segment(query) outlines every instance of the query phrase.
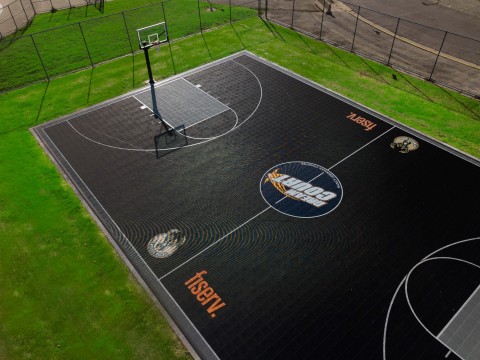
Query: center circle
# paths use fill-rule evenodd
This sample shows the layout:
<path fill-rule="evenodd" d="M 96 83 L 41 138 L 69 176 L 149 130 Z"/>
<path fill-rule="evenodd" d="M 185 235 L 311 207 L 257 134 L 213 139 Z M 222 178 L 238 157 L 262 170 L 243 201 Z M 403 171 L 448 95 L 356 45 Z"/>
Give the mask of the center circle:
<path fill-rule="evenodd" d="M 307 162 L 296 161 L 282 163 L 275 166 L 268 170 L 263 176 L 260 182 L 260 191 L 263 198 L 269 205 L 280 213 L 294 217 L 305 218 L 313 218 L 322 216 L 327 214 L 334 210 L 341 202 L 343 195 L 343 190 L 339 179 L 329 170 L 319 165 Z"/>

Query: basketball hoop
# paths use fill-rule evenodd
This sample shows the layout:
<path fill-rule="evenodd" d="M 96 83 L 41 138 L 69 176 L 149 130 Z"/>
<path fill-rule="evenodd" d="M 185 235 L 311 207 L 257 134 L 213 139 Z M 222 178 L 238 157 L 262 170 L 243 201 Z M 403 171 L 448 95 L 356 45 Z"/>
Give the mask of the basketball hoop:
<path fill-rule="evenodd" d="M 163 119 L 158 109 L 157 105 L 156 96 L 152 71 L 150 61 L 148 50 L 153 46 L 157 46 L 157 51 L 160 52 L 160 44 L 168 42 L 168 36 L 167 27 L 165 22 L 155 24 L 141 28 L 136 30 L 140 48 L 144 51 L 145 58 L 149 77 L 149 82 L 151 90 L 153 111 L 155 118 L 158 118 L 162 124 L 167 130 L 170 135 L 171 131 L 171 128 Z"/>
<path fill-rule="evenodd" d="M 141 49 L 149 48 L 153 46 L 156 46 L 168 41 L 168 36 L 167 27 L 165 22 L 162 22 L 141 28 L 136 30 L 140 48 Z"/>

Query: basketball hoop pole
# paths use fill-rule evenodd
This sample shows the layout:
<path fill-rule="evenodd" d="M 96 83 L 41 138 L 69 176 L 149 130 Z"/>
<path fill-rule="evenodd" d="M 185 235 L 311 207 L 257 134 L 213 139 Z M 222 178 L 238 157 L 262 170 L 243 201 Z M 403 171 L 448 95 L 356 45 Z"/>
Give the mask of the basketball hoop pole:
<path fill-rule="evenodd" d="M 151 91 L 153 109 L 152 109 L 155 118 L 159 119 L 161 123 L 165 128 L 168 133 L 171 134 L 172 130 L 168 125 L 163 119 L 158 109 L 157 105 L 155 87 L 154 89 L 154 84 L 155 82 L 153 78 L 149 55 L 148 51 L 151 46 L 152 45 L 148 46 L 145 41 L 144 43 L 143 41 L 143 49 L 145 57 L 148 72 Z"/>
<path fill-rule="evenodd" d="M 154 82 L 151 67 L 148 50 L 152 46 L 147 46 L 145 41 L 143 49 L 145 57 L 147 67 L 149 78 L 149 82 L 150 84 L 154 84 Z"/>

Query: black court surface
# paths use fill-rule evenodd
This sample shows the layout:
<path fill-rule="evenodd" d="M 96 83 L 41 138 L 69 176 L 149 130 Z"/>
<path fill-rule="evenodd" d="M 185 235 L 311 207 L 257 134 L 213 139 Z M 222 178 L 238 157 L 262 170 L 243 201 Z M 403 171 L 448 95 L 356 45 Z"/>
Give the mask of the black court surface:
<path fill-rule="evenodd" d="M 111 240 L 152 291 L 201 359 L 476 359 L 480 359 L 480 161 L 472 158 L 248 52 L 242 52 L 155 84 L 155 94 L 160 114 L 177 131 L 158 137 L 161 125 L 152 114 L 151 88 L 146 88 L 34 128 L 34 133 Z"/>

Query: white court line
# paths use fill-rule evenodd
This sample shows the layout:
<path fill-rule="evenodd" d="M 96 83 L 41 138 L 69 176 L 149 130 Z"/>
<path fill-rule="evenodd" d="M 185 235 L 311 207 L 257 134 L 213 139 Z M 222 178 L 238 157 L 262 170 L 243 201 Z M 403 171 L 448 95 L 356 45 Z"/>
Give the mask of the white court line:
<path fill-rule="evenodd" d="M 87 140 L 102 146 L 114 149 L 121 150 L 131 151 L 142 152 L 151 152 L 156 150 L 154 149 L 145 149 L 139 148 L 138 146 L 131 144 L 125 142 L 127 144 L 131 146 L 137 147 L 138 148 L 125 148 L 111 145 L 99 142 L 88 137 L 76 129 L 70 122 L 70 120 L 66 121 L 75 132 Z M 122 142 L 124 142 L 125 141 L 120 140 L 97 131 L 97 132 Z"/>
<path fill-rule="evenodd" d="M 329 168 L 328 170 L 330 170 L 344 161 L 358 152 L 378 139 L 396 127 L 395 125 L 392 125 L 392 127 L 381 134 L 357 150 L 345 158 L 341 160 Z"/>
<path fill-rule="evenodd" d="M 228 109 L 234 111 L 229 106 L 223 103 L 199 87 L 196 86 L 192 83 L 187 80 L 183 77 L 181 77 L 167 83 L 163 83 L 153 88 L 160 88 L 166 85 L 170 85 L 175 82 L 183 80 L 185 82 L 195 89 L 197 91 L 199 91 L 206 95 L 212 99 L 217 103 L 220 104 Z M 151 111 L 153 112 L 150 108 L 136 97 L 136 96 L 147 93 L 151 92 L 151 88 L 146 90 L 138 93 L 132 96 L 141 103 Z M 227 110 L 223 110 L 218 113 L 218 114 L 223 112 Z M 197 123 L 193 124 L 194 125 Z"/>
<path fill-rule="evenodd" d="M 417 315 L 412 306 L 410 300 L 408 293 L 408 282 L 411 275 L 417 267 L 424 264 L 429 261 L 446 260 L 450 260 L 462 262 L 471 265 L 480 269 L 480 266 L 476 264 L 462 259 L 450 257 L 434 257 L 425 259 L 416 264 L 408 273 L 405 279 L 405 285 L 404 287 L 406 299 L 412 313 L 418 322 L 430 335 L 438 340 L 443 343 L 440 339 L 431 332 L 423 323 Z"/>
<path fill-rule="evenodd" d="M 266 211 L 272 208 L 272 206 L 270 206 L 263 210 L 236 228 L 201 251 L 185 261 L 158 279 L 161 280 L 178 269 L 198 256 L 205 251 L 236 231 Z M 392 130 L 396 126 L 391 126 L 393 127 L 389 129 L 358 149 L 331 167 L 330 169 L 336 166 L 356 153 L 385 134 Z M 311 180 L 312 181 L 323 174 L 324 172 L 318 175 Z M 285 198 L 285 197 L 277 202 L 279 202 Z"/>
<path fill-rule="evenodd" d="M 269 206 L 251 218 L 240 225 L 236 228 L 232 230 L 228 233 L 204 249 L 173 269 L 158 279 L 160 280 L 160 281 L 178 269 L 198 256 L 213 246 L 245 225 L 271 208 L 270 206 Z"/>
<path fill-rule="evenodd" d="M 387 360 L 386 348 L 387 330 L 391 311 L 393 307 L 393 304 L 396 298 L 400 289 L 404 284 L 406 280 L 407 276 L 405 276 L 400 283 L 397 288 L 390 302 L 388 310 L 386 315 L 384 328 L 383 339 L 383 360 Z M 476 241 L 480 240 L 480 236 L 475 238 L 471 238 L 452 243 L 444 246 L 434 251 L 425 257 L 420 263 L 425 260 L 427 260 L 437 253 L 448 248 L 461 244 L 472 241 Z M 432 333 L 431 335 L 436 338 Z"/>
<path fill-rule="evenodd" d="M 210 94 L 199 87 L 195 86 L 194 84 L 187 80 L 183 77 L 181 79 L 185 81 L 185 82 L 189 84 L 197 90 L 200 91 L 212 99 L 216 102 L 228 108 L 230 108 L 229 107 L 219 100 L 211 95 Z"/>
<path fill-rule="evenodd" d="M 224 133 L 215 137 L 209 138 L 203 141 L 199 142 L 195 144 L 190 144 L 183 147 L 190 147 L 200 145 L 224 136 L 235 130 L 244 124 L 255 114 L 263 100 L 263 88 L 261 83 L 259 79 L 254 72 L 244 65 L 239 63 L 233 59 L 227 61 L 230 61 L 242 67 L 251 73 L 256 80 L 259 86 L 260 94 L 259 100 L 255 108 L 242 122 Z M 136 100 L 143 104 L 143 103 L 132 95 Z M 159 149 L 162 150 L 172 150 L 170 149 Z M 228 62 L 223 62 L 219 64 L 227 63 Z M 232 108 L 232 110 L 236 115 L 236 113 Z M 150 91 L 149 89 L 144 92 Z M 214 66 L 210 67 L 214 69 Z M 219 65 L 214 65 L 217 66 Z M 192 74 L 187 74 L 190 75 Z"/>
<path fill-rule="evenodd" d="M 439 339 L 443 333 L 449 326 L 459 315 L 459 314 L 465 307 L 470 301 L 473 297 L 480 289 L 480 284 L 475 290 L 469 297 L 445 326 L 439 333 L 437 336 L 437 338 L 440 342 L 440 339 Z M 478 265 L 474 264 L 475 265 L 480 268 Z"/>
<path fill-rule="evenodd" d="M 238 115 L 233 109 L 229 108 L 219 112 L 209 117 L 203 119 L 195 123 L 185 127 L 185 130 L 194 126 L 210 119 L 227 111 L 231 110 L 236 118 L 235 123 L 232 128 L 227 131 L 226 133 L 218 135 L 214 137 L 205 138 L 189 136 L 190 135 L 183 135 L 189 139 L 204 140 L 199 142 L 199 143 L 182 146 L 184 147 L 188 147 L 202 144 L 206 142 L 220 137 L 225 135 L 229 132 L 233 130 L 237 127 L 239 120 Z M 145 104 L 140 100 L 134 96 L 135 100 L 144 105 L 142 107 L 146 108 L 152 112 L 152 116 L 154 115 L 152 110 Z M 162 117 L 162 120 L 166 122 L 171 128 L 175 128 L 168 120 Z M 162 151 L 174 149 L 172 148 L 168 148 L 166 149 L 157 149 Z"/>
<path fill-rule="evenodd" d="M 413 271 L 419 266 L 429 261 L 442 260 L 450 260 L 457 261 L 471 265 L 480 269 L 480 265 L 473 263 L 463 259 L 450 257 L 430 257 L 432 258 L 425 259 L 416 264 L 410 271 L 406 277 L 404 287 L 406 300 L 410 310 L 416 319 L 419 324 L 424 328 L 424 330 L 439 342 L 448 349 L 461 359 L 464 359 L 456 351 L 449 346 L 437 336 L 434 335 L 424 324 L 420 319 L 414 310 L 411 304 L 410 299 L 408 293 L 408 281 Z"/>
<path fill-rule="evenodd" d="M 399 290 L 404 283 L 406 278 L 403 278 L 402 282 L 399 285 L 391 301 L 390 306 L 387 313 L 384 331 L 383 351 L 384 359 L 386 359 L 386 353 L 385 349 L 386 345 L 386 338 L 387 328 L 390 311 L 393 305 L 393 303 L 397 295 Z M 84 112 L 77 114 L 68 120 L 72 120 L 86 114 L 101 108 L 108 106 L 127 98 L 123 97 L 107 104 L 104 104 Z M 444 148 L 439 146 L 436 140 L 431 140 L 431 138 L 426 137 L 422 133 L 422 139 L 427 142 L 437 147 L 439 147 L 445 150 Z M 443 249 L 463 242 L 475 240 L 479 240 L 479 238 L 474 238 L 472 239 L 464 240 L 459 242 L 448 245 L 438 250 L 427 256 L 431 256 L 435 253 Z M 159 282 L 162 287 L 168 295 L 176 305 L 180 311 L 184 314 L 180 306 L 176 303 L 174 299 L 167 290 L 166 290 L 161 282 Z M 418 134 L 416 130 L 413 130 L 405 126 L 400 126 L 400 129 L 405 130 L 406 129 L 415 134 Z M 256 111 L 261 103 L 262 97 L 260 97 L 260 101 L 257 105 L 257 107 L 254 111 L 241 125 L 247 121 Z M 197 73 L 206 69 L 210 69 L 211 67 L 202 68 L 195 71 L 190 72 L 189 74 Z M 297 76 L 292 76 L 292 72 L 288 71 L 287 75 L 299 80 Z M 365 107 L 355 102 L 354 104 L 360 108 L 365 110 Z M 378 112 L 371 109 L 371 112 L 377 117 Z M 327 91 L 323 90 L 326 94 L 332 95 L 331 90 Z M 307 82 L 304 80 L 302 81 L 309 85 L 313 86 L 311 81 Z M 278 70 L 278 67 L 274 66 L 270 64 L 266 64 L 267 65 Z M 316 85 L 314 87 L 322 91 L 322 89 L 319 89 L 319 85 L 315 83 L 312 83 Z M 49 127 L 49 126 L 53 126 L 57 124 L 52 122 L 52 124 L 43 128 L 45 129 Z M 123 233 L 122 234 L 131 246 L 133 247 L 130 242 Z M 346 98 L 342 95 L 340 100 L 345 101 Z M 236 63 L 246 68 L 244 65 L 240 64 L 233 60 L 229 60 Z M 466 159 L 470 162 L 478 166 L 479 165 L 470 160 Z M 389 123 L 389 121 L 387 121 L 383 118 L 380 119 Z M 448 147 L 447 145 L 447 151 L 451 152 Z M 261 83 L 260 85 L 260 90 L 262 93 Z M 185 315 L 189 322 L 191 320 Z M 63 154 L 60 151 L 60 153 L 63 158 Z M 194 328 L 197 332 L 198 334 L 198 329 Z M 257 59 L 256 57 L 254 58 L 250 56 L 250 58 Z M 149 268 L 150 272 L 154 272 Z M 171 79 L 172 82 L 176 79 Z M 45 132 L 45 136 L 48 137 L 48 136 Z M 114 223 L 117 228 L 119 227 Z M 52 144 L 56 145 L 52 141 Z M 247 68 L 250 72 L 252 71 Z M 268 208 L 264 210 L 265 212 Z M 107 213 L 108 217 L 110 215 Z M 141 256 L 142 261 L 144 261 Z M 224 62 L 219 63 L 223 64 Z M 262 64 L 265 64 L 263 61 Z M 333 165 L 336 166 L 337 164 Z"/>
<path fill-rule="evenodd" d="M 391 311 L 393 307 L 393 304 L 401 288 L 404 284 L 406 279 L 406 275 L 400 283 L 396 289 L 396 290 L 390 302 L 389 307 L 387 311 L 386 319 L 384 327 L 383 342 L 382 347 L 383 345 L 383 360 L 387 360 L 386 353 L 386 338 L 388 321 L 390 316 Z"/>
<path fill-rule="evenodd" d="M 151 150 L 142 148 L 134 144 L 129 143 L 125 141 L 104 133 L 88 126 L 84 125 L 93 131 L 112 139 L 126 144 L 133 147 L 138 149 L 133 149 L 117 147 L 103 143 L 98 142 L 88 137 L 82 133 L 71 124 L 69 119 L 66 121 L 75 132 L 87 140 L 95 143 L 101 146 L 109 147 L 115 149 L 131 151 L 143 152 L 151 155 L 156 157 L 155 149 Z M 189 163 L 178 159 L 174 160 L 168 159 L 164 160 L 175 163 L 182 162 L 186 164 Z M 168 150 L 174 150 L 172 148 Z"/>
<path fill-rule="evenodd" d="M 184 76 L 188 76 L 200 73 L 205 70 L 211 69 L 217 67 L 230 61 L 235 62 L 233 59 L 239 56 L 243 56 L 244 55 L 234 54 L 221 59 L 217 60 L 211 63 L 203 65 L 194 69 L 189 70 L 183 73 L 173 76 L 169 78 L 156 83 L 155 88 L 175 81 L 179 79 Z M 98 104 L 94 105 L 89 108 L 82 110 L 77 111 L 74 115 L 68 118 L 68 120 L 71 120 L 117 103 L 139 94 L 150 91 L 150 87 L 148 86 L 143 90 L 134 90 L 122 95 L 117 97 L 112 100 L 108 100 Z M 51 121 L 51 122 L 41 125 L 43 129 L 57 125 L 64 121 Z"/>
<path fill-rule="evenodd" d="M 196 86 L 184 78 L 180 77 L 174 81 L 168 83 L 168 84 L 172 84 L 173 82 L 182 80 L 193 87 L 196 91 L 200 91 L 208 96 L 216 102 L 227 108 L 227 109 L 220 111 L 217 113 L 208 118 L 201 120 L 200 121 L 188 126 L 187 128 L 193 126 L 210 118 L 217 115 L 222 113 L 228 110 L 230 110 L 235 113 L 235 111 L 227 105 L 223 103 L 200 88 Z M 152 112 L 154 112 L 147 105 L 140 100 L 134 95 L 133 96 L 133 97 L 147 108 Z M 139 95 L 145 93 L 151 92 L 151 90 L 147 91 L 144 91 L 135 95 Z M 163 84 L 158 86 L 159 89 L 161 87 L 167 84 Z M 165 118 L 164 121 L 168 121 Z"/>
<path fill-rule="evenodd" d="M 261 83 L 257 76 L 249 69 L 245 66 L 237 62 L 232 58 L 228 57 L 228 60 L 224 59 L 215 64 L 209 64 L 205 67 L 201 67 L 192 71 L 188 71 L 183 75 L 193 75 L 209 69 L 213 69 L 217 66 L 230 62 L 232 62 L 248 70 L 256 80 L 259 86 L 260 95 L 257 105 L 249 115 L 239 124 L 238 116 L 236 112 L 228 106 L 223 104 L 233 111 L 236 117 L 235 125 L 230 129 L 224 133 L 214 137 L 202 139 L 203 138 L 188 137 L 192 139 L 203 140 L 197 143 L 184 145 L 182 147 L 191 147 L 203 144 L 224 136 L 235 130 L 248 121 L 256 112 L 262 103 L 263 97 L 263 88 Z M 140 92 L 136 91 L 127 96 L 123 96 L 108 102 L 96 105 L 84 111 L 80 111 L 75 115 L 67 119 L 69 120 L 53 121 L 42 126 L 42 130 L 58 125 L 66 121 L 69 121 L 77 119 L 82 116 L 118 103 L 132 97 L 140 103 L 146 106 L 146 105 L 135 97 L 135 95 L 150 92 L 150 88 Z M 86 139 L 99 145 L 119 150 L 136 151 L 145 151 L 147 152 L 156 151 L 157 149 L 146 149 L 144 150 L 118 147 L 108 145 L 94 140 L 76 131 Z M 182 79 L 182 76 L 176 76 L 173 78 L 165 81 L 154 87 L 158 87 Z M 180 147 L 171 147 L 173 148 L 162 149 L 158 149 L 160 151 L 168 151 L 182 148 Z M 154 112 L 150 109 L 151 112 Z"/>
<path fill-rule="evenodd" d="M 76 120 L 73 118 L 65 121 L 72 127 L 72 129 L 79 135 L 87 140 L 102 146 L 118 150 L 132 151 L 141 152 L 153 152 L 157 151 L 157 149 L 144 149 L 137 146 L 111 136 L 89 127 L 92 130 L 107 137 L 117 140 L 135 148 L 128 148 L 106 144 L 93 139 L 87 136 L 74 127 L 70 122 L 72 120 Z M 188 147 L 199 145 L 211 140 L 213 140 L 226 134 L 223 134 L 216 137 L 209 138 L 205 138 L 205 141 L 200 142 L 195 144 L 186 145 L 179 147 L 173 147 L 165 149 L 158 149 L 162 151 L 167 151 L 174 150 L 179 148 Z M 235 111 L 232 110 L 236 117 L 236 125 L 238 122 L 238 116 Z M 137 101 L 143 104 L 142 102 L 133 96 Z M 199 138 L 189 137 L 195 139 L 203 139 Z M 42 129 L 46 129 L 49 127 L 45 127 Z M 201 121 L 208 120 L 208 118 L 203 120 Z M 198 122 L 191 126 L 198 124 Z M 149 108 L 150 112 L 152 110 Z M 212 116 L 219 115 L 217 114 Z"/>
<path fill-rule="evenodd" d="M 188 125 L 188 126 L 184 128 L 187 129 L 198 124 L 210 119 L 218 115 L 230 110 L 231 111 L 235 114 L 237 118 L 237 123 L 238 121 L 238 116 L 236 112 L 232 109 L 224 104 L 227 108 L 214 114 L 195 123 Z M 137 97 L 133 96 L 133 98 L 142 104 L 141 108 L 147 109 L 153 113 L 153 110 L 147 105 L 137 98 Z M 162 118 L 169 126 L 174 127 L 168 120 L 169 119 L 162 117 Z M 190 110 L 195 110 L 195 108 L 191 109 L 187 109 L 187 111 Z M 204 138 L 207 139 L 212 139 L 210 138 Z"/>
<path fill-rule="evenodd" d="M 177 308 L 195 331 L 197 335 L 201 338 L 217 359 L 219 359 L 218 355 L 214 351 L 206 340 L 177 302 L 150 267 L 146 262 L 143 257 L 139 254 L 137 250 L 133 245 L 128 238 L 106 210 L 101 203 L 76 171 L 57 146 L 51 139 L 46 132 L 42 129 L 43 133 L 49 140 L 61 155 L 72 171 L 84 185 L 92 197 L 97 203 L 99 207 L 103 210 L 110 220 L 111 222 L 121 235 L 128 243 L 133 250 L 138 256 L 149 271 L 158 282 L 162 289 L 170 298 Z M 117 244 L 123 253 L 123 246 L 117 243 Z M 94 209 L 90 207 L 92 212 L 95 213 Z M 162 304 L 162 308 L 165 305 L 160 302 L 160 299 L 157 300 Z M 68 177 L 68 173 L 64 175 Z"/>
<path fill-rule="evenodd" d="M 327 169 L 329 170 L 338 165 L 361 150 L 387 133 L 393 129 L 397 127 L 393 125 L 392 126 L 392 127 L 376 137 L 355 151 L 329 168 Z M 324 172 L 322 172 L 322 173 L 316 176 L 307 183 L 309 183 L 313 181 L 317 178 L 324 174 Z M 282 199 L 278 200 L 275 204 L 277 204 L 287 198 L 285 195 Z"/>
<path fill-rule="evenodd" d="M 212 118 L 229 110 L 226 110 L 206 118 L 188 127 L 184 129 L 186 129 L 194 125 L 196 125 Z M 229 131 L 236 129 L 237 126 L 239 121 L 239 117 L 237 113 L 237 112 L 232 109 L 231 110 L 234 114 L 236 119 L 235 122 L 235 123 L 231 129 Z M 213 138 L 207 138 L 195 137 L 187 135 L 184 135 L 188 138 L 200 140 L 208 140 Z M 223 135 L 218 135 L 217 137 L 225 135 L 226 134 L 221 134 Z"/>
<path fill-rule="evenodd" d="M 323 92 L 343 102 L 356 107 L 361 110 L 371 115 L 376 117 L 385 122 L 395 126 L 404 131 L 406 131 L 419 137 L 424 141 L 436 147 L 446 151 L 471 163 L 476 166 L 480 166 L 478 159 L 467 153 L 423 133 L 418 130 L 401 123 L 363 104 L 353 100 L 318 83 L 294 72 L 291 70 L 281 66 L 259 56 L 245 50 L 243 51 L 249 58 L 279 71 L 307 85 Z"/>

